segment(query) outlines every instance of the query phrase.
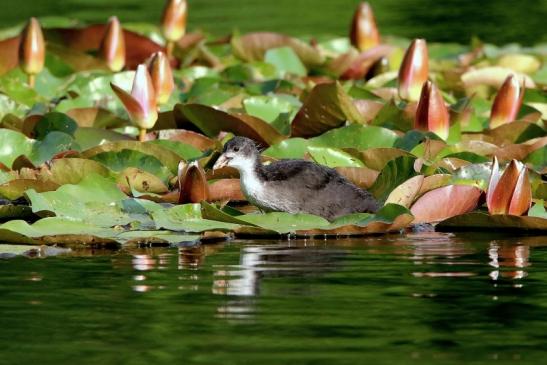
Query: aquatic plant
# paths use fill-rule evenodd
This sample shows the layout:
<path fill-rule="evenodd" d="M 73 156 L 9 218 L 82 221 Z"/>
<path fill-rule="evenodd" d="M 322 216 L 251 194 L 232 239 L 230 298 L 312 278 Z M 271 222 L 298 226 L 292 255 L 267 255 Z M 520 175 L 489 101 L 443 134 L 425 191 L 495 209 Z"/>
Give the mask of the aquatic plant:
<path fill-rule="evenodd" d="M 114 16 L 107 23 L 73 28 L 44 28 L 43 37 L 37 20 L 31 19 L 20 35 L 0 41 L 0 197 L 3 240 L 36 244 L 58 242 L 69 233 L 81 243 L 173 242 L 203 238 L 294 233 L 304 236 L 398 232 L 418 223 L 431 223 L 438 229 L 508 229 L 545 231 L 547 131 L 546 59 L 540 48 L 500 47 L 474 42 L 471 46 L 429 43 L 422 39 L 411 41 L 384 36 L 381 44 L 370 5 L 361 4 L 350 26 L 351 38 L 310 41 L 272 32 L 236 33 L 220 39 L 202 32 L 186 32 L 186 1 L 168 1 L 161 25 L 154 31 L 134 24 L 123 29 Z M 315 216 L 280 212 L 260 214 L 244 200 L 236 171 L 227 168 L 211 170 L 223 146 L 234 134 L 252 138 L 261 146 L 264 163 L 281 158 L 305 158 L 333 168 L 360 187 L 367 189 L 385 205 L 375 214 L 354 214 L 330 222 Z M 162 33 L 167 45 L 156 43 Z M 46 59 L 44 38 L 48 39 Z"/>

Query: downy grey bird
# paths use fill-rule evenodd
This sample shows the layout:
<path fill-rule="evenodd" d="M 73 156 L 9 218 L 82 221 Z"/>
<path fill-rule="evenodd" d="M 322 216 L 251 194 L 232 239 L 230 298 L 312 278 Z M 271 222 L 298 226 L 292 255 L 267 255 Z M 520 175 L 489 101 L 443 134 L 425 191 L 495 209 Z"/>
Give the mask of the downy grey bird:
<path fill-rule="evenodd" d="M 280 160 L 267 165 L 261 163 L 260 154 L 254 142 L 246 137 L 235 137 L 225 144 L 222 154 L 215 163 L 213 170 L 226 166 L 236 168 L 240 174 L 241 191 L 250 203 L 265 211 L 280 211 L 292 213 L 307 213 L 317 215 L 329 220 L 333 220 L 341 216 L 358 212 L 376 212 L 380 206 L 379 202 L 368 192 L 354 185 L 335 170 L 310 161 L 300 160 Z"/>

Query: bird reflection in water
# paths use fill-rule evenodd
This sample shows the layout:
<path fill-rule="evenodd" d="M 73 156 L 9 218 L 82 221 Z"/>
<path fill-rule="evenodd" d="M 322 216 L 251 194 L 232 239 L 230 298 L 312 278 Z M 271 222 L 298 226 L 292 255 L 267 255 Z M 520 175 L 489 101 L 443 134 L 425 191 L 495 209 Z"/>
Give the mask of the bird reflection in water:
<path fill-rule="evenodd" d="M 217 316 L 226 319 L 248 320 L 253 318 L 255 305 L 255 297 L 261 293 L 261 285 L 264 279 L 273 277 L 312 276 L 322 275 L 326 272 L 335 270 L 342 265 L 340 258 L 348 254 L 345 250 L 326 246 L 323 241 L 307 241 L 285 242 L 274 244 L 254 244 L 242 246 L 239 265 L 223 265 L 215 268 L 212 292 L 218 295 L 224 295 L 233 297 L 217 309 Z"/>

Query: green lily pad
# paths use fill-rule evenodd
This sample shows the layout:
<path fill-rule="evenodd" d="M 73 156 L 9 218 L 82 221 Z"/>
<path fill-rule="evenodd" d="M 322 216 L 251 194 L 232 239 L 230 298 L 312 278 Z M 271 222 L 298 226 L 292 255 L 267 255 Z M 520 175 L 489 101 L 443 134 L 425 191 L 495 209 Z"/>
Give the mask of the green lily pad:
<path fill-rule="evenodd" d="M 145 143 L 134 141 L 118 141 L 100 145 L 82 152 L 82 158 L 93 158 L 99 154 L 112 152 L 116 153 L 125 150 L 131 150 L 154 157 L 163 165 L 168 168 L 171 173 L 176 174 L 178 169 L 178 165 L 181 159 L 175 152 L 161 146 L 151 143 Z M 131 166 L 133 167 L 137 167 L 141 168 L 141 166 Z M 147 170 L 144 167 L 143 170 Z"/>
<path fill-rule="evenodd" d="M 270 147 L 264 151 L 264 155 L 276 158 L 303 158 L 309 147 L 346 148 L 353 148 L 361 150 L 379 147 L 392 147 L 396 142 L 398 138 L 397 134 L 390 130 L 380 127 L 355 124 L 331 130 L 320 136 L 309 139 L 297 138 L 290 138 Z"/>
<path fill-rule="evenodd" d="M 308 151 L 314 161 L 318 163 L 332 168 L 337 167 L 364 167 L 364 163 L 350 154 L 338 149 L 333 148 L 321 147 L 309 146 Z"/>
<path fill-rule="evenodd" d="M 112 151 L 100 153 L 91 157 L 92 161 L 95 161 L 107 167 L 112 171 L 119 172 L 131 167 L 140 169 L 156 176 L 165 182 L 167 182 L 173 175 L 167 167 L 163 165 L 161 161 L 154 156 L 136 150 L 125 149 L 118 151 Z"/>
<path fill-rule="evenodd" d="M 281 47 L 267 50 L 264 57 L 264 61 L 275 66 L 281 73 L 282 78 L 286 73 L 301 76 L 307 76 L 307 71 L 305 67 L 300 60 L 297 55 L 292 48 L 288 47 Z"/>
<path fill-rule="evenodd" d="M 185 204 L 170 208 L 157 210 L 152 214 L 157 229 L 163 228 L 175 231 L 193 232 L 216 231 L 214 230 L 227 231 L 231 231 L 241 226 L 236 224 L 206 219 L 202 218 L 200 204 Z"/>
<path fill-rule="evenodd" d="M 416 175 L 417 173 L 414 169 L 415 158 L 408 156 L 401 156 L 389 161 L 382 170 L 376 181 L 369 190 L 379 201 L 385 201 L 391 192 L 398 186 L 410 178 Z"/>
<path fill-rule="evenodd" d="M 177 141 L 167 140 L 155 140 L 153 141 L 147 142 L 158 145 L 170 150 L 178 155 L 182 159 L 187 161 L 195 159 L 203 155 L 203 152 L 197 148 L 189 144 Z"/>

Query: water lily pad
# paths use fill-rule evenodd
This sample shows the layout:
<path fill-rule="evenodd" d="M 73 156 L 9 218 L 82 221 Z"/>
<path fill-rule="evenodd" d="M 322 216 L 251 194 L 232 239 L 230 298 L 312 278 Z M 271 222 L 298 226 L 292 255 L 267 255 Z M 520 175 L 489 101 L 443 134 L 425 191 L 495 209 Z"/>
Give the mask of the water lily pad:
<path fill-rule="evenodd" d="M 292 136 L 297 137 L 311 137 L 316 136 L 333 128 L 339 127 L 346 121 L 364 124 L 365 120 L 359 112 L 348 95 L 339 83 L 319 84 L 310 93 L 299 112 L 297 114 L 292 123 Z"/>
<path fill-rule="evenodd" d="M 183 106 L 177 105 L 186 117 L 209 137 L 217 136 L 222 131 L 233 132 L 234 134 L 248 137 L 266 146 L 282 141 L 285 137 L 278 132 L 273 126 L 260 119 L 244 114 L 232 115 L 222 111 L 204 105 L 194 104 L 187 104 Z"/>
<path fill-rule="evenodd" d="M 442 221 L 451 217 L 469 212 L 473 210 L 477 207 L 482 191 L 474 186 L 462 185 L 451 185 L 432 190 L 426 193 L 415 202 L 411 207 L 411 211 L 415 218 L 415 223 L 429 223 Z"/>
<path fill-rule="evenodd" d="M 277 70 L 281 72 L 281 76 L 285 76 L 285 73 L 292 74 L 300 76 L 304 76 L 307 74 L 307 70 L 291 47 L 282 47 L 270 49 L 265 52 L 264 61 L 275 66 Z"/>
<path fill-rule="evenodd" d="M 124 150 L 136 151 L 156 158 L 163 165 L 168 168 L 171 173 L 175 174 L 177 173 L 178 165 L 181 159 L 177 154 L 166 148 L 150 143 L 145 143 L 134 141 L 118 141 L 100 145 L 82 152 L 82 158 L 93 158 L 99 154 L 113 152 L 113 153 L 120 152 Z M 134 167 L 138 167 L 144 170 L 147 169 L 140 166 L 131 166 Z M 134 155 L 143 156 L 138 153 Z M 122 166 L 126 168 L 130 166 Z"/>
<path fill-rule="evenodd" d="M 308 152 L 315 162 L 329 167 L 364 167 L 364 165 L 361 161 L 350 154 L 338 149 L 332 148 L 322 147 L 308 146 Z"/>
<path fill-rule="evenodd" d="M 108 169 L 103 165 L 98 162 L 92 160 L 79 158 L 61 158 L 52 161 L 47 168 L 41 170 L 39 176 L 40 180 L 50 181 L 58 185 L 71 184 L 77 184 L 87 176 L 91 174 L 97 174 L 106 177 L 110 174 Z M 40 191 L 34 187 L 37 191 L 42 192 Z"/>
<path fill-rule="evenodd" d="M 375 197 L 381 201 L 385 201 L 391 192 L 398 186 L 418 173 L 414 170 L 415 157 L 402 156 L 394 159 L 388 162 L 381 172 L 373 186 L 371 186 L 370 191 Z"/>
<path fill-rule="evenodd" d="M 25 192 L 30 189 L 33 189 L 39 192 L 53 191 L 57 189 L 59 185 L 51 181 L 44 181 L 29 179 L 16 179 L 0 185 L 0 196 L 5 198 L 9 200 L 15 200 L 23 196 Z"/>
<path fill-rule="evenodd" d="M 249 61 L 262 61 L 267 50 L 286 46 L 292 48 L 304 64 L 308 66 L 316 66 L 324 63 L 324 58 L 319 51 L 307 44 L 299 40 L 282 34 L 267 32 L 257 32 L 248 34 L 241 36 L 236 36 L 232 37 L 232 45 L 234 54 L 244 60 Z"/>
<path fill-rule="evenodd" d="M 118 151 L 112 151 L 100 153 L 91 157 L 91 159 L 107 167 L 111 170 L 116 172 L 120 172 L 130 167 L 137 168 L 154 175 L 166 182 L 173 175 L 166 166 L 164 166 L 160 160 L 154 156 L 134 150 L 126 149 Z"/>
<path fill-rule="evenodd" d="M 506 215 L 491 215 L 480 212 L 473 212 L 467 214 L 459 215 L 448 219 L 439 223 L 436 227 L 439 231 L 454 230 L 482 230 L 491 231 L 494 229 L 498 231 L 512 231 L 535 232 L 547 232 L 547 219 L 539 217 L 518 216 Z"/>
<path fill-rule="evenodd" d="M 119 173 L 117 180 L 118 185 L 125 191 L 130 192 L 130 191 L 137 192 L 141 194 L 163 194 L 168 192 L 168 188 L 162 180 L 156 176 L 150 173 L 134 167 L 128 167 Z"/>
<path fill-rule="evenodd" d="M 199 204 L 185 204 L 166 209 L 158 210 L 152 213 L 153 218 L 157 228 L 163 228 L 175 231 L 196 232 L 200 232 L 217 230 L 224 231 L 232 231 L 240 226 L 236 224 L 216 221 L 202 218 L 201 213 L 201 208 Z"/>

